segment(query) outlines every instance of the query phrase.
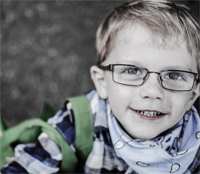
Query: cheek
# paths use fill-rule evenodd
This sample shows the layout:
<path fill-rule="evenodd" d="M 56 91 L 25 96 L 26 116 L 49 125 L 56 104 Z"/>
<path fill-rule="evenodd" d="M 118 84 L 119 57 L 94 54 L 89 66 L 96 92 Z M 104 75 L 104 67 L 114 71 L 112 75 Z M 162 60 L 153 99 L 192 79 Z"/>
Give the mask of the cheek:
<path fill-rule="evenodd" d="M 126 90 L 125 90 L 123 85 L 115 84 L 114 85 L 110 85 L 110 87 L 108 89 L 108 98 L 111 105 L 111 106 L 114 105 L 119 105 L 123 103 L 124 103 L 124 101 L 126 98 Z"/>
<path fill-rule="evenodd" d="M 171 104 L 170 104 L 173 111 L 174 112 L 178 114 L 178 113 L 182 113 L 183 111 L 183 115 L 187 110 L 189 110 L 191 106 L 190 106 L 189 102 L 191 98 L 192 94 L 191 92 L 182 92 L 180 93 L 176 93 L 176 94 L 174 93 L 173 95 L 173 92 L 170 96 L 169 102 L 170 100 L 171 102 Z"/>
<path fill-rule="evenodd" d="M 106 73 L 106 77 L 105 80 L 106 78 L 107 90 L 108 98 L 110 102 L 118 102 L 123 101 L 129 99 L 129 101 L 133 92 L 133 87 L 120 84 L 117 83 L 113 81 L 112 76 L 113 75 L 107 74 Z"/>
<path fill-rule="evenodd" d="M 133 87 L 128 86 L 116 83 L 113 81 L 111 81 L 107 83 L 108 85 L 108 89 L 107 87 L 108 92 L 108 96 L 110 99 L 117 100 L 115 99 L 121 100 L 123 101 L 129 99 L 127 98 L 131 98 L 131 93 L 132 93 L 131 91 L 133 90 L 131 90 Z"/>
<path fill-rule="evenodd" d="M 118 84 L 114 82 L 115 84 L 111 87 L 108 90 L 108 97 L 110 105 L 115 116 L 119 119 L 118 117 L 124 116 L 126 113 L 128 109 L 130 101 L 131 102 L 133 102 L 134 98 L 134 94 L 132 92 L 131 87 L 126 86 Z"/>

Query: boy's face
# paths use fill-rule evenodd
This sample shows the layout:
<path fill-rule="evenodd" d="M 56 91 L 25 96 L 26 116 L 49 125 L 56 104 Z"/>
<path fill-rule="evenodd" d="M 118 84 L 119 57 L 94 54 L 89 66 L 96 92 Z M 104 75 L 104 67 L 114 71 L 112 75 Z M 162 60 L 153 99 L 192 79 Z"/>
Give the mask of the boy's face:
<path fill-rule="evenodd" d="M 112 71 L 102 71 L 102 78 L 100 84 L 101 88 L 96 85 L 100 96 L 107 96 L 112 110 L 114 114 L 123 127 L 132 137 L 142 139 L 151 139 L 157 136 L 161 133 L 175 125 L 183 116 L 186 111 L 190 109 L 199 94 L 199 84 L 194 86 L 193 90 L 185 92 L 172 91 L 162 88 L 162 87 L 158 79 L 158 75 L 154 73 L 149 74 L 147 81 L 141 86 L 129 86 L 115 83 L 112 79 Z M 180 42 L 179 46 L 174 44 L 171 48 L 168 44 L 165 48 L 157 47 L 151 43 L 151 34 L 147 29 L 140 25 L 135 25 L 131 27 L 126 27 L 118 33 L 118 36 L 114 42 L 117 43 L 107 58 L 103 63 L 104 66 L 111 64 L 129 64 L 141 67 L 147 68 L 149 71 L 158 72 L 165 70 L 173 69 L 197 72 L 197 64 L 196 59 L 189 54 L 185 42 Z M 164 113 L 161 117 L 151 117 L 143 116 L 137 112 L 138 111 L 154 111 Z"/>

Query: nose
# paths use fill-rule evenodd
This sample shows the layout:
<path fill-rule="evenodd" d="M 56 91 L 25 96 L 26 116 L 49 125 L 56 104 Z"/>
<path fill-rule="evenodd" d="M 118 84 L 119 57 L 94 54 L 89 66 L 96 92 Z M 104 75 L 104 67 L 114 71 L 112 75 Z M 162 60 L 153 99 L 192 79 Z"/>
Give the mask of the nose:
<path fill-rule="evenodd" d="M 143 99 L 147 99 L 156 100 L 154 99 L 163 100 L 164 98 L 164 90 L 160 83 L 158 74 L 152 73 L 153 74 L 149 74 L 146 79 L 143 85 L 141 86 L 140 91 L 140 95 Z"/>

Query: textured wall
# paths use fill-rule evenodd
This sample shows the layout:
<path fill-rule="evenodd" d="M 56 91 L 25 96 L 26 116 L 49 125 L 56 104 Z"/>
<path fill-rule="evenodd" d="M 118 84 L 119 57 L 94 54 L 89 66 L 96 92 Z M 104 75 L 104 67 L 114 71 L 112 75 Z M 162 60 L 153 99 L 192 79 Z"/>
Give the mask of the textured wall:
<path fill-rule="evenodd" d="M 61 107 L 65 99 L 69 97 L 85 93 L 94 88 L 93 84 L 90 78 L 89 71 L 90 66 L 96 63 L 95 38 L 95 33 L 98 26 L 109 11 L 115 6 L 123 2 L 117 1 L 39 1 L 1 0 L 1 75 L 1 114 L 4 119 L 9 125 L 13 125 L 22 121 L 28 118 L 39 117 L 40 110 L 43 102 L 48 100 L 57 110 Z M 199 15 L 199 1 L 188 1 L 183 2 L 189 5 L 196 14 Z"/>

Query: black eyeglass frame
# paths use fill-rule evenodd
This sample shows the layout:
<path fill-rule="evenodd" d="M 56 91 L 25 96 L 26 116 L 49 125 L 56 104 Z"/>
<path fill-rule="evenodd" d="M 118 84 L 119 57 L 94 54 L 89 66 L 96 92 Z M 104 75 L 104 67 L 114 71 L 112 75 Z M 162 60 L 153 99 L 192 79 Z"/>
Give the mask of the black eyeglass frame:
<path fill-rule="evenodd" d="M 110 64 L 106 66 L 99 66 L 99 68 L 103 70 L 107 70 L 112 71 L 112 78 L 114 82 L 120 84 L 130 86 L 142 86 L 145 82 L 147 78 L 150 73 L 155 73 L 159 75 L 160 83 L 163 88 L 168 90 L 175 91 L 190 91 L 192 90 L 194 86 L 194 83 L 196 80 L 198 84 L 200 82 L 200 78 L 198 73 L 190 72 L 191 71 L 179 70 L 165 70 L 160 72 L 156 72 L 150 71 L 148 69 L 140 67 L 134 65 L 126 64 Z M 177 90 L 166 88 L 163 86 L 162 82 L 163 80 L 160 74 L 163 72 L 167 72 L 165 71 L 173 71 L 184 72 L 189 73 L 194 75 L 194 79 L 193 84 L 191 88 L 192 89 L 186 90 Z M 147 73 L 144 77 L 143 79 L 143 83 L 139 85 L 132 85 L 120 83 L 115 81 L 113 75 L 114 66 L 118 66 L 117 65 L 136 67 L 139 68 L 144 69 L 148 72 Z"/>

